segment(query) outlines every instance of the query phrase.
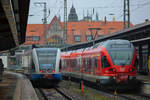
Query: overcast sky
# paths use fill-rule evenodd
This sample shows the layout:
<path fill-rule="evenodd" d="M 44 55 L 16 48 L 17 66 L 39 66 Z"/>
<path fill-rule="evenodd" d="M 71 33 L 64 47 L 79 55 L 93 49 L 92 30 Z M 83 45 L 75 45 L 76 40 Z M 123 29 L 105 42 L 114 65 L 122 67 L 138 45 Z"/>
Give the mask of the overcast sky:
<path fill-rule="evenodd" d="M 76 9 L 76 10 L 79 20 L 83 18 L 83 11 L 85 16 L 86 14 L 87 16 L 87 10 L 91 15 L 93 12 L 93 7 L 94 9 L 94 13 L 96 13 L 96 11 L 99 15 L 99 19 L 102 20 L 103 20 L 105 16 L 107 16 L 107 20 L 110 21 L 111 21 L 113 16 L 117 19 L 115 20 L 122 21 L 123 19 L 123 1 L 125 0 L 67 0 L 67 5 L 68 9 L 67 13 L 69 14 L 72 3 Z M 46 2 L 47 4 L 47 16 L 48 14 L 48 10 L 50 10 L 50 14 L 47 19 L 48 24 L 55 15 L 59 16 L 60 14 L 61 18 L 61 21 L 63 21 L 63 10 L 64 0 L 30 0 L 30 4 L 29 15 L 33 15 L 34 16 L 29 16 L 28 21 L 29 24 L 40 24 L 42 23 L 43 15 L 43 11 L 44 7 L 43 5 L 33 4 L 36 2 Z M 150 15 L 149 11 L 150 7 L 150 0 L 130 0 L 130 11 L 131 17 L 130 15 L 131 23 L 136 24 L 142 23 L 146 20 L 144 19 L 150 19 Z M 95 19 L 95 17 L 93 14 L 93 19 Z M 110 14 L 114 14 L 115 15 L 110 15 Z"/>

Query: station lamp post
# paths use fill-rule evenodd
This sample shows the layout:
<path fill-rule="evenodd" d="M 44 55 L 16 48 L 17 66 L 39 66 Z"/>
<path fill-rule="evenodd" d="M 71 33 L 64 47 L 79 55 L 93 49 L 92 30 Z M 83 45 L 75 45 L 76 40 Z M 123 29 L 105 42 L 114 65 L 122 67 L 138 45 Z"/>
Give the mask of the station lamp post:
<path fill-rule="evenodd" d="M 101 30 L 99 29 L 101 28 L 87 28 L 90 30 L 92 38 L 93 44 L 94 46 L 95 42 L 96 36 L 97 35 L 97 31 Z M 96 33 L 94 34 L 92 34 L 93 29 L 94 30 L 96 30 Z"/>

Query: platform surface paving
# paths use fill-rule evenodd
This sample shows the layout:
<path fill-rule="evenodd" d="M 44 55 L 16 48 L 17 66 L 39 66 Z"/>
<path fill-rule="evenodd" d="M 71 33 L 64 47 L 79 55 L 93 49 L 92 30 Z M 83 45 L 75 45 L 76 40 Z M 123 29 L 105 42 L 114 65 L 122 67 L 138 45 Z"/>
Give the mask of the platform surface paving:
<path fill-rule="evenodd" d="M 0 83 L 0 100 L 39 100 L 33 87 L 32 86 L 32 85 L 28 79 L 23 75 L 18 73 L 8 72 L 10 71 L 5 71 L 3 75 L 3 79 Z"/>

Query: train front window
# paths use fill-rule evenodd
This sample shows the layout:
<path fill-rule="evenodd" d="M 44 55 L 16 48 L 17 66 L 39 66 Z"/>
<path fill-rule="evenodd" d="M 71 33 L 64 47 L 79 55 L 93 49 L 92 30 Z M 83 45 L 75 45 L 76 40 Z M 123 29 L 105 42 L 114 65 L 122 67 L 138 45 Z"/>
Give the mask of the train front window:
<path fill-rule="evenodd" d="M 126 65 L 130 65 L 133 55 L 133 54 L 132 50 L 128 51 L 130 50 L 113 50 L 109 51 L 111 58 L 115 66 L 116 65 L 122 65 L 122 66 Z"/>
<path fill-rule="evenodd" d="M 56 51 L 38 51 L 37 53 L 40 67 L 40 70 L 45 71 L 51 72 L 55 70 L 56 60 L 56 55 L 57 57 Z"/>

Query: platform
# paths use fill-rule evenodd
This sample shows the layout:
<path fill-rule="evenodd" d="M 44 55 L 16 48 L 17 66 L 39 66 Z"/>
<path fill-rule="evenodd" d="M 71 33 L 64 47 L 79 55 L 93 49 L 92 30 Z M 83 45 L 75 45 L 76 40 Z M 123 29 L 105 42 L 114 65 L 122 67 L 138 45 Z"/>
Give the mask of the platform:
<path fill-rule="evenodd" d="M 137 78 L 137 79 L 143 82 L 143 83 L 147 83 L 150 84 L 150 75 L 139 75 L 138 73 Z"/>
<path fill-rule="evenodd" d="M 137 79 L 141 81 L 143 85 L 142 86 L 142 91 L 145 95 L 146 94 L 150 96 L 150 75 L 137 75 Z"/>
<path fill-rule="evenodd" d="M 3 79 L 0 83 L 0 100 L 39 100 L 33 87 L 32 88 L 32 84 L 30 82 L 24 75 L 20 74 L 7 71 L 5 71 L 3 75 Z"/>

